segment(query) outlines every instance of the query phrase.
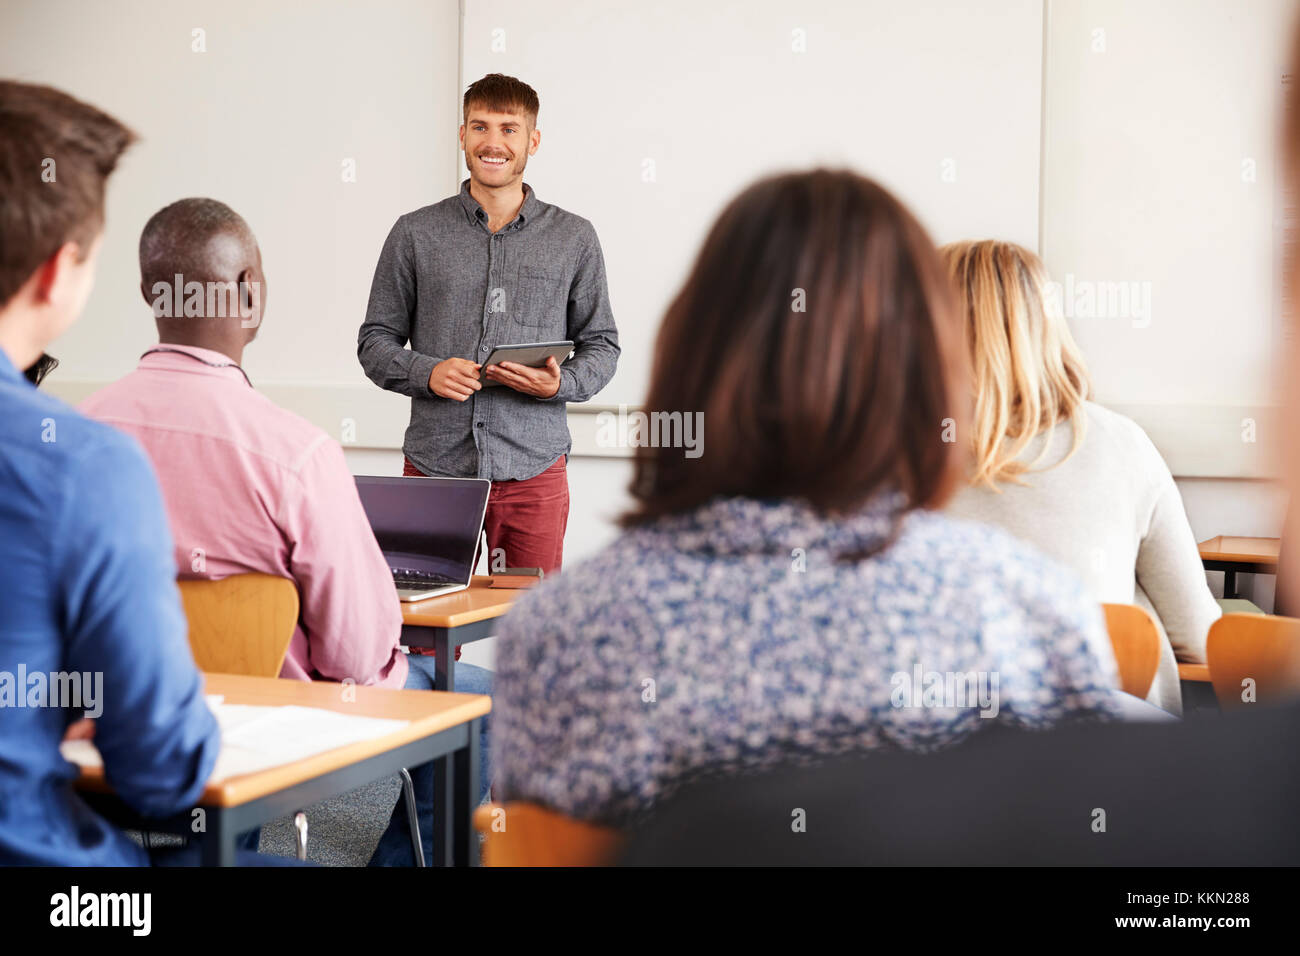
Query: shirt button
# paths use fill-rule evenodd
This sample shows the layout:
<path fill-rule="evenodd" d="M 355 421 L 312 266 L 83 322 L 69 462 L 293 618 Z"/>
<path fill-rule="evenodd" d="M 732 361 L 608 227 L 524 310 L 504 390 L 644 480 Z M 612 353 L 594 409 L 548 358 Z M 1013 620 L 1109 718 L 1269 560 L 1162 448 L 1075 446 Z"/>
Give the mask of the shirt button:
<path fill-rule="evenodd" d="M 487 345 L 483 345 L 480 350 L 481 352 L 486 353 L 489 351 L 489 347 Z"/>
<path fill-rule="evenodd" d="M 482 422 L 476 422 L 476 427 L 480 428 L 484 427 L 484 423 Z"/>

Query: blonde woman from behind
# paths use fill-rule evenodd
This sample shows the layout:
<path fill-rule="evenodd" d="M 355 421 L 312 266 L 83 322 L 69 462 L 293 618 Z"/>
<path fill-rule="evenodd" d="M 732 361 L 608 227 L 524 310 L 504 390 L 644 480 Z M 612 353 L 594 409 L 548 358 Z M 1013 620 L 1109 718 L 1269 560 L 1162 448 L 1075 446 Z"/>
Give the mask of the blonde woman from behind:
<path fill-rule="evenodd" d="M 974 412 L 969 434 L 973 455 L 969 483 L 952 498 L 947 510 L 955 516 L 1000 526 L 1075 571 L 1099 602 L 1139 604 L 1152 613 L 1164 638 L 1157 675 L 1147 699 L 1168 712 L 1182 714 L 1177 661 L 1203 662 L 1208 627 L 1221 613 L 1209 590 L 1181 498 L 1168 467 L 1142 429 L 1132 421 L 1089 400 L 1091 387 L 1086 365 L 1064 319 L 1044 266 L 1034 254 L 1016 244 L 994 241 L 967 241 L 946 245 L 941 251 L 964 311 L 974 390 Z"/>

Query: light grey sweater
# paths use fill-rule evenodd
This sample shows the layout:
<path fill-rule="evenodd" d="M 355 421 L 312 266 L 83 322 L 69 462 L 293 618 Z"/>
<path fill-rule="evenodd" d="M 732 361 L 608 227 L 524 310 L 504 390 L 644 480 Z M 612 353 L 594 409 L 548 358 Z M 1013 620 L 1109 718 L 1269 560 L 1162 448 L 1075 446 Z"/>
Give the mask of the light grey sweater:
<path fill-rule="evenodd" d="M 1075 571 L 1098 602 L 1137 604 L 1152 613 L 1163 636 L 1160 664 L 1147 700 L 1171 713 L 1182 714 L 1176 661 L 1204 662 L 1208 629 L 1221 612 L 1208 587 L 1196 544 L 1171 472 L 1148 437 L 1136 423 L 1093 402 L 1085 403 L 1086 428 L 1081 446 L 1069 460 L 1061 463 L 1072 442 L 1072 426 L 1066 422 L 1035 438 L 1023 457 L 1028 462 L 1049 442 L 1048 452 L 1036 470 L 1023 476 L 1027 486 L 999 482 L 998 492 L 986 487 L 963 487 L 947 507 L 953 515 L 1002 527 Z"/>

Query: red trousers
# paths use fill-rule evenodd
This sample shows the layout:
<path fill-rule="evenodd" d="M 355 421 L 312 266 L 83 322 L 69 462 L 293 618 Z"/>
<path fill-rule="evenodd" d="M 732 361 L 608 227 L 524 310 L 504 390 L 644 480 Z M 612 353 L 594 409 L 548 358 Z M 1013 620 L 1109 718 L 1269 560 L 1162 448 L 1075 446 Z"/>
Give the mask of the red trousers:
<path fill-rule="evenodd" d="M 563 455 L 552 466 L 533 478 L 493 482 L 486 511 L 485 526 L 488 549 L 488 574 L 509 568 L 541 567 L 548 577 L 560 571 L 569 506 L 566 459 Z M 406 458 L 403 476 L 422 476 L 422 472 Z"/>

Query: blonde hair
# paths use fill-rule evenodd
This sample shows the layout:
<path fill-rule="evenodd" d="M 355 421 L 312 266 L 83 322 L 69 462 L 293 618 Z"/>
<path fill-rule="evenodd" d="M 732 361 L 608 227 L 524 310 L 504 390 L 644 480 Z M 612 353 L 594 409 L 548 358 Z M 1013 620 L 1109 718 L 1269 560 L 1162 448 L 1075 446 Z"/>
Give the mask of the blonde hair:
<path fill-rule="evenodd" d="M 1023 463 L 1019 458 L 1036 436 L 1067 420 L 1072 424 L 1073 442 L 1062 463 L 1075 453 L 1082 443 L 1085 427 L 1084 404 L 1092 389 L 1084 360 L 1066 324 L 1043 263 L 1032 252 L 1012 243 L 987 240 L 952 243 L 940 249 L 965 315 L 974 389 L 972 485 L 986 484 L 997 492 L 998 481 L 1026 484 L 1020 476 L 1036 467 L 1050 448 L 1047 441 L 1034 459 Z"/>

